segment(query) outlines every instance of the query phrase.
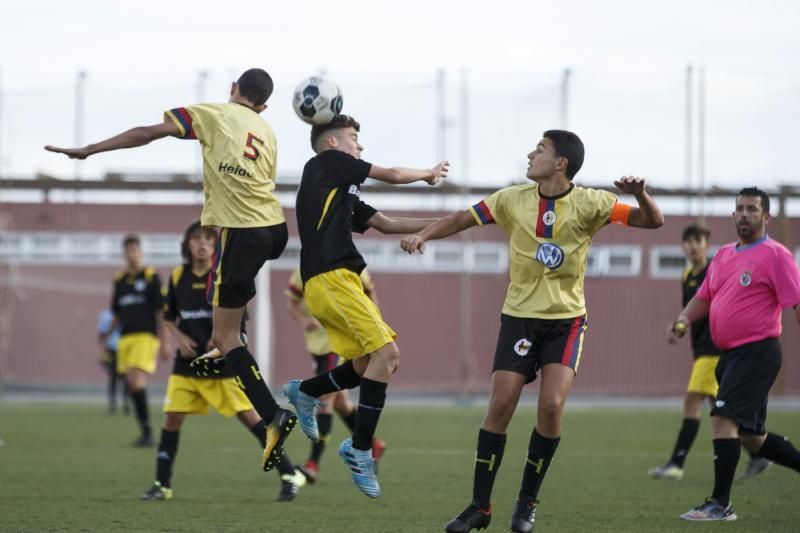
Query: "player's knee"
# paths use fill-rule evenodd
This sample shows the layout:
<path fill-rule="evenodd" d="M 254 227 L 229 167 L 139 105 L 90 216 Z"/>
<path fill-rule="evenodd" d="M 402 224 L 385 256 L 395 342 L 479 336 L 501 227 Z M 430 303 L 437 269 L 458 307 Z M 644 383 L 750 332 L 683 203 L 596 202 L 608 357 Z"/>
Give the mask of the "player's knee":
<path fill-rule="evenodd" d="M 400 353 L 398 347 L 393 343 L 383 347 L 379 351 L 372 355 L 372 357 L 378 356 L 377 357 L 390 374 L 396 372 L 399 367 L 400 357 Z"/>
<path fill-rule="evenodd" d="M 560 396 L 551 396 L 547 398 L 540 398 L 538 404 L 538 416 L 539 420 L 545 419 L 550 422 L 555 422 L 559 421 L 563 410 L 565 399 Z"/>
<path fill-rule="evenodd" d="M 508 420 L 512 415 L 516 407 L 516 400 L 517 399 L 502 395 L 493 395 L 490 400 L 489 417 L 494 420 Z"/>

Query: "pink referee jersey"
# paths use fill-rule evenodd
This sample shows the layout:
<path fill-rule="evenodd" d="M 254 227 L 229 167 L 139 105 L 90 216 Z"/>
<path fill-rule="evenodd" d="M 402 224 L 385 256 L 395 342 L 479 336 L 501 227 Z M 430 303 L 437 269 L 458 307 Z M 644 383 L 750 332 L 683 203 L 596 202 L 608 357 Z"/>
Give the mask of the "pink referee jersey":
<path fill-rule="evenodd" d="M 737 249 L 737 243 L 726 244 L 718 251 L 711 262 L 704 282 L 695 296 L 710 303 L 710 321 L 711 333 L 714 344 L 722 350 L 730 350 L 741 345 L 769 338 L 777 338 L 781 332 L 781 310 L 800 305 L 800 270 L 788 249 L 774 240 L 765 237 L 754 243 Z"/>

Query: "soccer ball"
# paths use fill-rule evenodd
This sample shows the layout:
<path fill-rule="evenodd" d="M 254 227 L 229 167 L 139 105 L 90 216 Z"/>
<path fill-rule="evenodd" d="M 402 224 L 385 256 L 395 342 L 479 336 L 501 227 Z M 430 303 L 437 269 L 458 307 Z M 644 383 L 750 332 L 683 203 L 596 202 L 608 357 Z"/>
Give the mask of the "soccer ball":
<path fill-rule="evenodd" d="M 293 95 L 293 107 L 299 118 L 312 125 L 320 125 L 330 123 L 335 116 L 341 112 L 343 101 L 340 89 L 336 84 L 327 79 L 319 77 L 311 77 L 303 80 L 296 88 Z"/>

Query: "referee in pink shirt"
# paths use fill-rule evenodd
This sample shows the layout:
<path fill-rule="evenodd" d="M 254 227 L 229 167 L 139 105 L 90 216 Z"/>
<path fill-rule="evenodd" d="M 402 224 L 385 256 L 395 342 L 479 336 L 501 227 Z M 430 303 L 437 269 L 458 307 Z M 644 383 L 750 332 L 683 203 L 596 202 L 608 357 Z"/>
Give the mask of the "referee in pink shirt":
<path fill-rule="evenodd" d="M 733 218 L 739 240 L 724 246 L 718 251 L 698 292 L 681 312 L 670 330 L 670 334 L 679 337 L 683 336 L 691 323 L 708 315 L 713 342 L 722 352 L 716 371 L 719 390 L 711 413 L 713 438 L 715 482 L 712 495 L 702 504 L 681 515 L 684 520 L 701 521 L 736 520 L 730 501 L 731 488 L 740 454 L 740 443 L 753 454 L 800 472 L 800 452 L 785 437 L 765 431 L 768 395 L 781 367 L 781 351 L 778 339 L 781 333 L 781 311 L 792 307 L 800 324 L 800 271 L 792 255 L 786 247 L 768 237 L 766 231 L 769 220 L 769 196 L 754 186 L 739 191 Z"/>

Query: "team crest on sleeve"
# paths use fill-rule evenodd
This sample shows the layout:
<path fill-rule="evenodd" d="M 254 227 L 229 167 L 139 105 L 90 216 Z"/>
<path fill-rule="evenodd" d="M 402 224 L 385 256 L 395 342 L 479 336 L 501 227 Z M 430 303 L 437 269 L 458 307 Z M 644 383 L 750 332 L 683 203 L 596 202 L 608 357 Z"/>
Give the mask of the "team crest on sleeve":
<path fill-rule="evenodd" d="M 526 356 L 529 352 L 533 344 L 526 338 L 522 338 L 516 342 L 514 346 L 514 350 L 516 354 L 522 357 Z"/>
<path fill-rule="evenodd" d="M 542 216 L 542 220 L 544 224 L 548 226 L 553 226 L 551 225 L 555 224 L 557 218 L 556 213 L 552 210 L 547 210 Z"/>
<path fill-rule="evenodd" d="M 540 244 L 537 250 L 535 259 L 549 269 L 554 270 L 558 268 L 563 264 L 564 258 L 564 252 L 560 247 L 553 243 L 546 242 Z"/>
<path fill-rule="evenodd" d="M 739 281 L 741 286 L 746 287 L 748 287 L 752 282 L 752 273 L 749 271 L 745 271 L 741 276 Z"/>

